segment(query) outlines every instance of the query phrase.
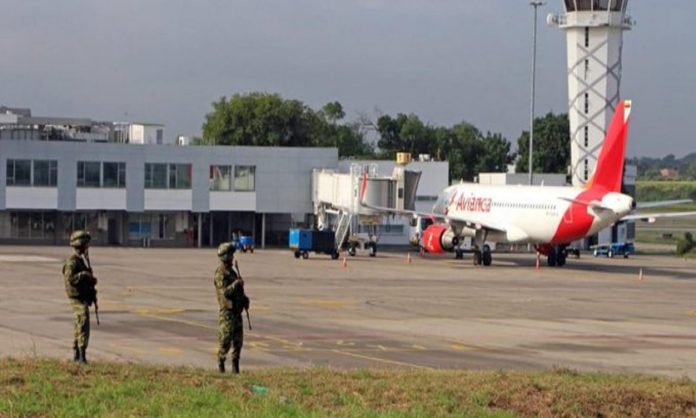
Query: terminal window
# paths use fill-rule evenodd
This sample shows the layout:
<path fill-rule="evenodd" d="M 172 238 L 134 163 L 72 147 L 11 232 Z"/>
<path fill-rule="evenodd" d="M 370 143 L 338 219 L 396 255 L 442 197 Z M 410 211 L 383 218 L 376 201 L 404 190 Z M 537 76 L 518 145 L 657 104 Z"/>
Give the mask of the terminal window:
<path fill-rule="evenodd" d="M 33 160 L 33 185 L 40 187 L 57 187 L 57 160 Z"/>
<path fill-rule="evenodd" d="M 231 166 L 222 166 L 210 165 L 209 184 L 209 191 L 230 191 L 232 182 L 231 177 Z"/>
<path fill-rule="evenodd" d="M 150 189 L 166 189 L 168 184 L 167 181 L 167 164 L 145 163 L 145 188 Z"/>
<path fill-rule="evenodd" d="M 255 191 L 255 166 L 235 166 L 235 174 L 234 185 L 235 191 Z"/>
<path fill-rule="evenodd" d="M 101 187 L 101 162 L 85 161 L 78 161 L 77 166 L 77 187 Z"/>
<path fill-rule="evenodd" d="M 31 160 L 7 160 L 6 169 L 6 186 L 31 186 Z"/>
<path fill-rule="evenodd" d="M 21 238 L 44 239 L 51 239 L 55 238 L 56 219 L 56 212 L 6 212 L 0 215 L 0 238 Z"/>
<path fill-rule="evenodd" d="M 126 188 L 126 162 L 103 162 L 103 188 Z"/>
<path fill-rule="evenodd" d="M 191 164 L 169 164 L 169 189 L 191 189 L 191 179 L 192 175 L 191 170 Z"/>

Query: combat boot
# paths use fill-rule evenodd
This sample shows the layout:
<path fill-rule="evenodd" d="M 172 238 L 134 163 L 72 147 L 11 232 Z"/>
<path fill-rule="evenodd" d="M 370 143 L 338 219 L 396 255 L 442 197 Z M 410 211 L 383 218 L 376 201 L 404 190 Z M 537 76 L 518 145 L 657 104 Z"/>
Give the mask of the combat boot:
<path fill-rule="evenodd" d="M 233 365 L 232 372 L 234 374 L 238 374 L 240 373 L 239 364 L 239 359 L 233 359 L 232 362 L 232 367 Z"/>
<path fill-rule="evenodd" d="M 79 357 L 78 362 L 82 365 L 87 365 L 88 363 L 86 357 L 86 348 L 80 348 L 79 351 Z"/>
<path fill-rule="evenodd" d="M 225 371 L 225 358 L 219 358 L 218 361 L 218 369 L 220 373 L 224 373 Z"/>

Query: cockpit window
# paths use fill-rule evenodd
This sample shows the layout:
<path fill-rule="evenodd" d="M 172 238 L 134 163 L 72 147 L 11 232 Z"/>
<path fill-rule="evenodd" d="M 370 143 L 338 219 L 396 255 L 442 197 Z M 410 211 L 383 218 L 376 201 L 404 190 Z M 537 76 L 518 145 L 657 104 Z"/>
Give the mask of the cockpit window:
<path fill-rule="evenodd" d="M 447 207 L 448 207 L 450 195 L 454 191 L 446 190 L 439 195 L 437 200 L 433 208 L 433 213 L 438 214 L 444 214 Z"/>

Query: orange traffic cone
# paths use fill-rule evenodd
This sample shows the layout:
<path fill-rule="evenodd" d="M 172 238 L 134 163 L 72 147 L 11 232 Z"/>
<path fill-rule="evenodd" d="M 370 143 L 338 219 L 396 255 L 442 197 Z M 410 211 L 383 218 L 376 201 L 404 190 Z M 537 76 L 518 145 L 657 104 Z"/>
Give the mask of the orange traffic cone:
<path fill-rule="evenodd" d="M 643 281 L 644 279 L 643 270 L 641 267 L 639 270 L 639 274 L 638 279 L 639 281 Z"/>
<path fill-rule="evenodd" d="M 342 263 L 342 267 L 346 268 L 347 266 L 347 258 L 345 257 L 343 257 Z"/>
<path fill-rule="evenodd" d="M 410 264 L 411 264 L 412 261 L 410 253 L 411 252 L 407 253 L 407 263 Z"/>

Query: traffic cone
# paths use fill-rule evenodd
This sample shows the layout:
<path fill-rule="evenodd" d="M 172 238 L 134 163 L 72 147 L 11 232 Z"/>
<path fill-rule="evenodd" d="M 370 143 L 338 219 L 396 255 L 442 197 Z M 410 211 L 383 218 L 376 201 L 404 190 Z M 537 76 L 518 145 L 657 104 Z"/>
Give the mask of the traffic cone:
<path fill-rule="evenodd" d="M 540 269 L 540 257 L 538 253 L 537 254 L 535 266 L 535 269 L 538 270 Z"/>
<path fill-rule="evenodd" d="M 639 281 L 643 281 L 644 279 L 643 270 L 641 267 L 639 270 L 639 274 L 638 279 Z"/>
<path fill-rule="evenodd" d="M 345 268 L 347 267 L 347 258 L 345 257 L 343 257 L 342 263 L 342 267 Z"/>
<path fill-rule="evenodd" d="M 411 252 L 407 253 L 407 263 L 410 264 L 411 264 L 412 261 L 410 253 Z"/>

